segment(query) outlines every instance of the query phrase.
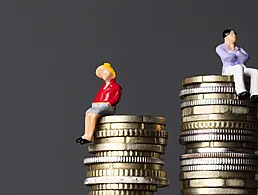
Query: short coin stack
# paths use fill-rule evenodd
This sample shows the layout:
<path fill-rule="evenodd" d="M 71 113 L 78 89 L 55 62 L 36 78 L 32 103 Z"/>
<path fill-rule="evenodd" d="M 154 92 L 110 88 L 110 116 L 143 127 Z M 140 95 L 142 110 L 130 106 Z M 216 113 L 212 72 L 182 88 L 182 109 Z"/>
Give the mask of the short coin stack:
<path fill-rule="evenodd" d="M 166 121 L 164 117 L 124 115 L 103 116 L 98 122 L 95 131 L 94 143 L 88 146 L 89 153 L 94 153 L 96 157 L 85 158 L 84 163 L 88 168 L 87 177 L 85 180 L 85 185 L 91 186 L 91 190 L 88 195 L 154 195 L 158 187 L 163 187 L 168 186 L 167 174 L 162 170 L 164 162 L 160 156 L 165 153 L 165 149 L 167 142 L 168 134 L 165 130 Z"/>
<path fill-rule="evenodd" d="M 233 195 L 256 195 L 258 184 L 255 179 L 255 175 L 258 170 L 258 162 L 256 153 L 257 147 L 257 107 L 249 102 L 249 100 L 239 100 L 236 95 L 234 85 L 234 81 L 232 76 L 221 76 L 209 75 L 207 76 L 200 76 L 183 79 L 183 88 L 180 93 L 182 117 L 182 122 L 180 139 L 180 143 L 186 146 L 185 154 L 181 154 L 181 170 L 180 177 L 182 185 L 182 195 L 204 195 L 209 194 L 218 195 L 216 194 L 224 195 L 228 194 Z"/>

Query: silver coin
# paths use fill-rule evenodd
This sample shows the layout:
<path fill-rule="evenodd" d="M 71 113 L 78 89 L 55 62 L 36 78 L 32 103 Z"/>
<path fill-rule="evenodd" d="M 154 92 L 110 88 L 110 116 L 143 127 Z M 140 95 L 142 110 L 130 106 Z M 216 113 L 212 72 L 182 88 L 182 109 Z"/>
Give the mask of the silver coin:
<path fill-rule="evenodd" d="M 180 135 L 183 136 L 193 135 L 208 134 L 219 134 L 221 135 L 226 134 L 241 135 L 258 136 L 258 131 L 256 130 L 237 129 L 202 129 L 198 130 L 183 130 Z"/>
<path fill-rule="evenodd" d="M 85 158 L 84 160 L 84 164 L 86 165 L 90 164 L 103 163 L 138 163 L 162 164 L 164 164 L 164 160 L 163 159 L 148 157 L 143 157 L 135 156 L 137 157 L 131 156 L 124 156 L 120 157 L 97 157 Z"/>
<path fill-rule="evenodd" d="M 168 180 L 161 178 L 143 177 L 135 177 L 119 176 L 116 176 L 112 177 L 96 177 L 86 178 L 84 184 L 86 185 L 101 184 L 108 183 L 112 184 L 115 183 L 119 183 L 142 184 L 147 184 L 151 185 L 153 184 L 158 186 L 159 187 L 164 187 L 169 185 L 169 184 Z"/>
<path fill-rule="evenodd" d="M 258 155 L 243 153 L 224 153 L 218 152 L 214 152 L 212 153 L 196 153 L 186 154 L 182 154 L 180 158 L 182 160 L 186 159 L 201 158 L 241 158 L 254 159 L 258 159 Z"/>
<path fill-rule="evenodd" d="M 186 149 L 186 153 L 210 153 L 214 152 L 216 153 L 220 152 L 225 153 L 234 152 L 232 153 L 238 152 L 242 153 L 243 152 L 251 154 L 254 154 L 256 150 L 256 148 L 252 149 L 246 149 L 242 148 L 244 149 L 234 148 L 195 148 L 191 149 Z"/>
<path fill-rule="evenodd" d="M 258 171 L 258 167 L 257 166 L 243 165 L 190 165 L 186 166 L 181 166 L 181 171 L 216 171 L 245 171 L 256 172 Z"/>
<path fill-rule="evenodd" d="M 212 105 L 228 105 L 245 106 L 253 107 L 257 108 L 257 105 L 250 103 L 251 102 L 247 100 L 231 99 L 200 99 L 198 100 L 186 101 L 181 104 L 181 108 L 192 106 Z"/>
<path fill-rule="evenodd" d="M 241 135 L 231 134 L 196 134 L 198 135 L 193 135 L 181 136 L 180 139 L 181 142 L 192 142 L 209 141 L 235 141 L 252 142 L 256 142 L 256 144 L 258 140 L 256 136 Z"/>
<path fill-rule="evenodd" d="M 258 160 L 253 159 L 235 158 L 195 158 L 191 159 L 187 159 L 181 160 L 181 166 L 192 165 L 247 165 L 258 166 Z"/>
<path fill-rule="evenodd" d="M 235 88 L 233 87 L 200 87 L 202 88 L 197 88 L 185 89 L 181 90 L 179 95 L 181 99 L 182 97 L 183 99 L 183 96 L 194 94 L 207 93 L 235 93 Z"/>

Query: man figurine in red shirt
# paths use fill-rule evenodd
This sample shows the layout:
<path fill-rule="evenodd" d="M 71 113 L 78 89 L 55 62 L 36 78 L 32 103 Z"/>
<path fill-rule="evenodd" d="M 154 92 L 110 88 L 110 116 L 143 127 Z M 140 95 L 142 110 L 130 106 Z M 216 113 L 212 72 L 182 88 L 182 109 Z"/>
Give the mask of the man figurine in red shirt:
<path fill-rule="evenodd" d="M 110 115 L 114 114 L 116 106 L 119 102 L 121 97 L 122 91 L 122 89 L 120 85 L 115 81 L 116 77 L 116 73 L 109 63 L 103 63 L 105 64 L 99 66 L 96 70 L 96 76 L 104 80 L 105 82 L 100 89 L 94 99 L 92 103 L 92 107 L 90 108 L 86 111 L 85 122 L 85 132 L 83 136 L 79 137 L 76 141 L 76 143 L 80 143 L 81 145 L 92 142 L 93 140 L 94 132 L 96 123 L 98 118 L 105 115 Z"/>

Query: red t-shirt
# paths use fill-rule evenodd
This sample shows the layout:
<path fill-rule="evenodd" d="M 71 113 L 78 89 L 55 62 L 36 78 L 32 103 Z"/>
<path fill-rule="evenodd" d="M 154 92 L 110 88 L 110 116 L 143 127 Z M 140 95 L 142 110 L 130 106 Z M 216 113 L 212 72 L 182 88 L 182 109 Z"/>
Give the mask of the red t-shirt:
<path fill-rule="evenodd" d="M 112 80 L 111 80 L 109 85 L 104 89 L 104 88 L 106 84 L 104 83 L 96 95 L 93 101 L 93 103 L 102 102 L 107 102 L 111 104 L 111 106 L 115 106 L 120 100 L 122 92 L 122 90 L 121 86 L 117 83 L 116 83 L 114 79 Z"/>

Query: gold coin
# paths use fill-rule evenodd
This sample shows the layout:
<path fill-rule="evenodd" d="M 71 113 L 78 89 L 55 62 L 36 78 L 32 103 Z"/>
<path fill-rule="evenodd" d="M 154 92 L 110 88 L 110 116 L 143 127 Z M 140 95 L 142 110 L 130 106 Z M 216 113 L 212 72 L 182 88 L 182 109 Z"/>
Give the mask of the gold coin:
<path fill-rule="evenodd" d="M 150 191 L 157 191 L 157 187 L 156 185 L 140 184 L 130 184 L 119 183 L 115 184 L 99 184 L 93 185 L 91 186 L 91 190 L 95 191 L 98 190 L 133 190 Z"/>
<path fill-rule="evenodd" d="M 232 171 L 193 171 L 189 172 L 181 172 L 180 175 L 180 180 L 181 180 L 201 179 L 218 178 L 223 179 L 250 179 L 254 180 L 255 178 L 255 173 L 250 172 Z"/>
<path fill-rule="evenodd" d="M 182 126 L 181 130 L 183 131 L 185 130 L 204 129 L 216 129 L 214 128 L 223 129 L 228 129 L 226 128 L 233 129 L 240 129 L 253 130 L 257 130 L 257 123 L 253 122 L 245 121 L 224 120 L 218 121 L 211 121 L 207 120 L 205 121 L 199 121 L 183 123 Z"/>
<path fill-rule="evenodd" d="M 238 99 L 236 94 L 233 94 L 229 93 L 231 94 L 221 93 L 222 94 L 218 93 L 210 93 L 206 94 L 199 94 L 189 95 L 184 97 L 184 101 L 191 101 L 195 100 L 208 99 Z"/>
<path fill-rule="evenodd" d="M 202 142 L 188 143 L 186 147 L 186 149 L 203 148 L 230 148 L 247 149 L 253 149 L 257 148 L 257 144 L 256 143 L 238 142 L 221 142 L 216 141 L 212 142 Z"/>
<path fill-rule="evenodd" d="M 233 187 L 242 188 L 257 188 L 258 186 L 258 181 L 251 179 L 192 179 L 194 180 L 190 180 L 182 181 L 182 185 L 184 189 L 187 188 L 195 188 L 202 187 L 200 188 L 211 187 L 222 187 L 235 188 Z"/>
<path fill-rule="evenodd" d="M 90 195 L 154 195 L 155 193 L 151 191 L 141 191 L 125 190 L 100 190 L 98 191 L 91 191 L 87 194 Z"/>
<path fill-rule="evenodd" d="M 104 151 L 102 152 L 97 152 L 94 154 L 98 157 L 116 157 L 123 156 L 127 157 L 128 156 L 143 157 L 147 157 L 160 158 L 161 155 L 158 153 L 153 152 L 137 151 Z"/>
<path fill-rule="evenodd" d="M 243 115 L 254 115 L 257 113 L 257 109 L 255 108 L 241 106 L 237 106 L 219 105 L 202 105 L 200 106 L 196 106 L 183 108 L 182 111 L 182 117 L 194 115 L 211 114 L 224 114 L 228 115 L 232 114 Z"/>
<path fill-rule="evenodd" d="M 205 76 L 198 76 L 190 77 L 183 79 L 182 84 L 184 86 L 193 84 L 202 83 L 207 83 L 222 82 L 226 82 L 224 83 L 230 82 L 234 82 L 234 80 L 233 76 L 217 75 L 207 75 Z"/>
<path fill-rule="evenodd" d="M 186 189 L 183 189 L 181 194 L 184 195 L 224 195 L 228 194 L 229 195 L 257 195 L 257 193 L 256 189 L 250 189 L 226 188 L 190 188 Z"/>
<path fill-rule="evenodd" d="M 138 163 L 105 163 L 101 164 L 96 164 L 88 165 L 88 171 L 99 170 L 105 170 L 122 169 L 127 169 L 150 170 L 157 170 L 161 171 L 163 167 L 164 166 L 160 164 L 156 164 Z"/>
<path fill-rule="evenodd" d="M 207 87 L 233 87 L 235 86 L 233 82 L 225 82 L 221 83 L 211 82 L 209 83 L 198 83 L 185 86 L 184 89 L 198 88 Z"/>
<path fill-rule="evenodd" d="M 111 138 L 107 138 L 95 139 L 94 142 L 96 144 L 115 143 L 119 143 L 136 144 L 151 144 L 166 145 L 167 143 L 167 139 L 163 138 L 147 137 L 109 137 Z"/>
<path fill-rule="evenodd" d="M 150 130 L 163 131 L 165 129 L 165 125 L 161 124 L 142 123 L 136 123 L 122 122 L 118 122 L 116 123 L 109 123 L 97 124 L 96 127 L 96 131 L 103 130 L 118 130 L 131 131 L 138 130 L 136 131 L 143 130 Z"/>
<path fill-rule="evenodd" d="M 234 152 L 245 153 L 254 154 L 256 150 L 257 149 L 248 149 L 232 148 L 196 148 L 194 149 L 186 149 L 185 152 L 188 153 L 196 153 L 211 152 Z"/>
<path fill-rule="evenodd" d="M 146 151 L 155 152 L 159 153 L 164 154 L 165 150 L 165 146 L 160 145 L 146 144 L 133 144 L 115 143 L 105 143 L 103 144 L 93 144 L 88 146 L 88 151 L 91 153 L 103 151 L 108 151 L 108 150 L 112 151 L 117 150 L 129 150 Z"/>
<path fill-rule="evenodd" d="M 163 130 L 144 129 L 113 129 L 111 130 L 96 130 L 94 136 L 95 139 L 101 138 L 114 137 L 129 137 L 127 136 L 134 137 L 157 137 L 168 138 L 168 132 L 167 132 Z"/>
<path fill-rule="evenodd" d="M 253 122 L 257 121 L 257 118 L 253 116 L 248 115 L 242 116 L 234 115 L 216 114 L 205 114 L 201 115 L 196 115 L 192 116 L 182 117 L 182 121 L 183 123 L 187 122 L 202 121 L 208 121 L 213 120 L 219 121 L 223 120 L 225 121 L 229 120 L 236 121 L 249 121 Z"/>
<path fill-rule="evenodd" d="M 150 123 L 161 124 L 165 125 L 166 123 L 166 119 L 163 117 L 149 116 L 145 116 L 127 115 L 107 115 L 109 116 L 104 116 L 100 118 L 98 122 L 99 124 L 104 123 L 124 123 L 122 122 L 129 123 Z"/>
<path fill-rule="evenodd" d="M 109 177 L 119 176 L 138 177 L 153 177 L 162 178 L 166 178 L 167 176 L 166 172 L 159 170 L 152 170 L 134 169 L 99 169 L 97 170 L 92 170 L 87 172 L 87 177 Z"/>

